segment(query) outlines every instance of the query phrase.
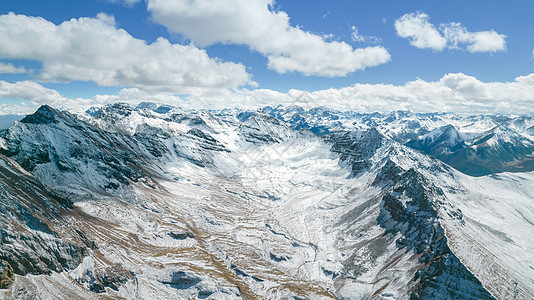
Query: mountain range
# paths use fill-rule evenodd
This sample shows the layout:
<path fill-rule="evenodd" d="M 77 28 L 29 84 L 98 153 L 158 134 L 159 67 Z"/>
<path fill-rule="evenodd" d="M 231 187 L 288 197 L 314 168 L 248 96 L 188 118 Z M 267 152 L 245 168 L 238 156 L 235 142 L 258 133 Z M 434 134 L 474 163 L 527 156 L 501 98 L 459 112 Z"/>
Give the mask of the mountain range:
<path fill-rule="evenodd" d="M 267 107 L 257 110 L 189 110 L 147 102 L 136 106 L 118 103 L 76 115 L 46 105 L 0 132 L 0 296 L 9 299 L 192 299 L 534 299 L 534 118 L 530 116 L 427 114 L 399 111 L 388 113 L 342 112 L 323 107 L 307 110 L 300 107 Z"/>

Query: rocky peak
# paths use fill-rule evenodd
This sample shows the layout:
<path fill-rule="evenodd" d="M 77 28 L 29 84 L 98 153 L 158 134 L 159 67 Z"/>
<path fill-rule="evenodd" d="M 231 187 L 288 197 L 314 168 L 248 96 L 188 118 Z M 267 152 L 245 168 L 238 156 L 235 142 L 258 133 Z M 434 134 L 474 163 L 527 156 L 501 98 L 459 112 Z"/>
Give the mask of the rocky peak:
<path fill-rule="evenodd" d="M 130 115 L 134 109 L 127 103 L 122 102 L 118 102 L 110 106 L 106 106 L 99 110 L 99 112 L 94 116 L 97 118 L 101 118 L 108 117 L 111 115 L 118 115 L 126 117 Z"/>
<path fill-rule="evenodd" d="M 407 110 L 400 110 L 396 111 L 393 111 L 386 115 L 386 119 L 383 121 L 387 122 L 391 122 L 407 118 L 412 117 L 416 114 L 411 111 Z"/>
<path fill-rule="evenodd" d="M 255 112 L 243 122 L 241 122 L 238 128 L 240 135 L 244 137 L 246 141 L 256 144 L 267 144 L 278 143 L 296 135 L 298 133 L 283 122 L 276 118 L 266 113 L 262 109 Z"/>
<path fill-rule="evenodd" d="M 334 134 L 326 138 L 333 143 L 332 151 L 341 155 L 340 158 L 351 163 L 352 165 L 352 171 L 355 176 L 360 172 L 368 168 L 371 164 L 370 159 L 383 144 L 386 139 L 376 128 L 371 128 L 365 131 L 353 132 L 348 132 L 340 134 Z"/>
<path fill-rule="evenodd" d="M 45 124 L 56 123 L 58 122 L 57 117 L 59 113 L 57 110 L 47 105 L 43 105 L 33 114 L 27 116 L 23 118 L 20 122 L 24 123 L 35 124 Z"/>

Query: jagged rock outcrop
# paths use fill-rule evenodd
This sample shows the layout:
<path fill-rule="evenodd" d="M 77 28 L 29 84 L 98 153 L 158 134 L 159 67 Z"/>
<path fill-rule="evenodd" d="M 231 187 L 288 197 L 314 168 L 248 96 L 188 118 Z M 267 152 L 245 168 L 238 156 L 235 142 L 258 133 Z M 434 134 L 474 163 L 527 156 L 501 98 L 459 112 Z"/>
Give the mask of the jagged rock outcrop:
<path fill-rule="evenodd" d="M 8 262 L 4 260 L 0 260 L 0 289 L 6 289 L 10 288 L 14 280 L 14 273 L 13 269 L 9 263 L 10 262 Z"/>

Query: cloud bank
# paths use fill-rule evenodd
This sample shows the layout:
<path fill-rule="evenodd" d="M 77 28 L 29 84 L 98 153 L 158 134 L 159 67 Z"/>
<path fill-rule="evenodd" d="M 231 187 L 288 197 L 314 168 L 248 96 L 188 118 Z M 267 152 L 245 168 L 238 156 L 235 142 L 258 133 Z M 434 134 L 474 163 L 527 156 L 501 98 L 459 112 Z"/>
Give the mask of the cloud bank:
<path fill-rule="evenodd" d="M 208 46 L 216 43 L 241 44 L 261 53 L 267 57 L 269 68 L 279 73 L 298 72 L 307 75 L 332 77 L 343 76 L 355 71 L 386 63 L 391 59 L 387 50 L 380 46 L 353 49 L 350 45 L 344 42 L 332 41 L 326 41 L 323 37 L 290 25 L 290 18 L 284 11 L 277 11 L 273 8 L 274 0 L 147 0 L 147 8 L 156 22 L 167 27 L 169 31 L 181 34 L 201 46 Z"/>
<path fill-rule="evenodd" d="M 286 105 L 298 104 L 305 107 L 324 106 L 342 110 L 351 110 L 365 112 L 386 112 L 396 110 L 411 110 L 417 112 L 445 112 L 468 113 L 503 113 L 507 114 L 534 113 L 534 73 L 526 76 L 520 76 L 509 82 L 483 82 L 474 77 L 459 73 L 445 74 L 439 81 L 427 81 L 420 79 L 408 82 L 402 85 L 382 84 L 356 84 L 345 88 L 321 90 L 309 93 L 305 91 L 293 90 L 287 93 L 282 93 L 269 90 L 241 90 L 231 95 L 223 95 L 219 98 L 201 97 L 197 99 L 199 105 L 206 105 L 210 103 L 225 103 L 222 99 L 231 99 L 235 105 L 247 106 L 254 102 L 256 107 L 281 104 Z"/>
<path fill-rule="evenodd" d="M 437 51 L 442 51 L 446 48 L 453 49 L 465 49 L 471 53 L 482 52 L 494 52 L 506 50 L 505 35 L 500 34 L 493 30 L 474 32 L 470 32 L 459 23 L 454 22 L 446 24 L 442 24 L 437 28 L 431 23 L 428 15 L 422 12 L 406 14 L 396 20 L 394 26 L 397 33 L 400 37 L 409 39 L 412 46 L 422 49 L 431 49 Z"/>
<path fill-rule="evenodd" d="M 98 95 L 92 99 L 67 99 L 56 91 L 48 89 L 34 82 L 23 81 L 12 84 L 4 81 L 0 81 L 0 97 L 9 97 L 19 99 L 31 100 L 35 106 L 46 103 L 67 108 L 72 108 L 79 111 L 93 106 L 122 101 L 135 104 L 144 101 L 149 101 L 165 103 L 186 108 L 206 108 L 217 109 L 228 108 L 230 102 L 232 107 L 248 108 L 253 109 L 269 105 L 299 105 L 307 108 L 323 106 L 341 110 L 351 110 L 363 112 L 385 112 L 395 110 L 411 110 L 417 112 L 495 113 L 534 113 L 534 74 L 518 77 L 510 82 L 483 82 L 474 77 L 459 73 L 445 74 L 439 81 L 428 81 L 417 79 L 401 85 L 381 84 L 356 84 L 345 88 L 321 90 L 310 93 L 305 91 L 290 90 L 287 94 L 267 89 L 244 89 L 219 91 L 215 93 L 207 91 L 201 94 L 186 96 L 179 96 L 170 92 L 157 92 L 135 88 L 127 88 L 114 95 Z M 0 113 L 4 114 L 8 112 L 0 107 Z"/>
<path fill-rule="evenodd" d="M 5 98 L 19 100 L 23 100 L 16 104 L 4 104 L 0 103 L 0 115 L 11 114 L 30 114 L 41 105 L 46 104 L 59 108 L 72 110 L 78 112 L 90 106 L 101 104 L 93 99 L 70 99 L 62 95 L 58 91 L 47 88 L 36 82 L 32 81 L 22 81 L 11 83 L 1 80 L 0 81 L 0 98 Z"/>
<path fill-rule="evenodd" d="M 116 29 L 114 17 L 101 13 L 95 18 L 86 18 L 72 19 L 57 25 L 42 18 L 11 14 L 0 15 L 0 41 L 10 41 L 0 43 L 0 59 L 22 59 L 43 62 L 38 74 L 38 80 L 45 82 L 91 81 L 101 86 L 124 86 L 150 88 L 180 92 L 188 92 L 196 88 L 235 88 L 251 83 L 250 75 L 241 64 L 220 61 L 209 57 L 205 51 L 193 45 L 172 44 L 167 39 L 161 38 L 151 44 L 133 37 L 123 29 Z"/>

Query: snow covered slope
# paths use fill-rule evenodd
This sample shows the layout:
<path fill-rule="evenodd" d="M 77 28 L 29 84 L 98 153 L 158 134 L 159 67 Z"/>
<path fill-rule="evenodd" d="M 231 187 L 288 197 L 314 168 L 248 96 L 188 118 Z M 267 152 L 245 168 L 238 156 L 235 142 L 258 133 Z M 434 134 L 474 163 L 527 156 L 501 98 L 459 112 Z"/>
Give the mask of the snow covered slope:
<path fill-rule="evenodd" d="M 182 299 L 258 299 L 533 299 L 534 258 L 532 254 L 534 221 L 533 173 L 506 173 L 470 178 L 439 160 L 399 143 L 409 136 L 424 136 L 424 146 L 443 154 L 471 147 L 476 135 L 462 132 L 464 119 L 446 127 L 445 115 L 422 116 L 407 112 L 368 115 L 338 112 L 322 108 L 307 111 L 297 108 L 268 108 L 254 112 L 235 110 L 213 111 L 187 111 L 164 105 L 144 103 L 135 108 L 119 103 L 80 117 L 45 106 L 0 134 L 1 173 L 0 187 L 7 191 L 2 196 L 2 234 L 0 262 L 7 289 L 0 290 L 3 297 L 58 299 L 71 298 Z M 58 262 L 35 273 L 15 267 L 25 254 L 38 258 L 27 266 L 40 266 L 51 252 Z M 45 238 L 42 248 L 9 246 L 38 243 Z M 515 130 L 530 128 L 526 123 L 514 122 Z M 19 227 L 30 233 L 16 236 Z M 77 256 L 64 247 L 77 247 Z"/>

